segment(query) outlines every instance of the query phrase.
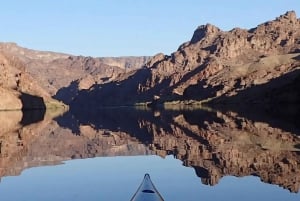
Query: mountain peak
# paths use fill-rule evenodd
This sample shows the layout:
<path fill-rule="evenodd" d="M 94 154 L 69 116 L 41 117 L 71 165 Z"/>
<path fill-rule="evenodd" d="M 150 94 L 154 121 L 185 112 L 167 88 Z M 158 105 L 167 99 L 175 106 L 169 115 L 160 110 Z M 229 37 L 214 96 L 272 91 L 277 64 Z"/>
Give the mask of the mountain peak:
<path fill-rule="evenodd" d="M 191 43 L 196 43 L 206 37 L 211 36 L 209 35 L 214 35 L 220 32 L 221 30 L 217 27 L 213 25 L 208 23 L 209 24 L 199 26 L 194 32 L 193 36 L 191 40 Z"/>
<path fill-rule="evenodd" d="M 283 21 L 288 20 L 292 22 L 296 22 L 297 20 L 297 16 L 295 11 L 287 11 L 286 13 L 282 15 L 277 18 L 278 21 Z"/>

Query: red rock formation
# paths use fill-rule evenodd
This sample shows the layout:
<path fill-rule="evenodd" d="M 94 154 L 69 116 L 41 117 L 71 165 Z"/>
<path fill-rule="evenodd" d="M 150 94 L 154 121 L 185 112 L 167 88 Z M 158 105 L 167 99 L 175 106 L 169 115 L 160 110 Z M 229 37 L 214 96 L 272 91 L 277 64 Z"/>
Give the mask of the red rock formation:
<path fill-rule="evenodd" d="M 25 70 L 24 64 L 19 60 L 15 57 L 10 56 L 0 52 L 0 89 L 1 93 L 0 98 L 0 110 L 6 110 L 27 109 L 31 109 L 35 108 L 44 109 L 51 106 L 58 105 L 63 105 L 58 102 L 53 100 L 49 94 L 39 85 L 37 81 L 32 78 Z"/>
<path fill-rule="evenodd" d="M 4 52 L 12 57 L 16 58 L 25 64 L 26 71 L 32 75 L 35 79 L 39 81 L 41 86 L 49 93 L 53 96 L 57 91 L 63 87 L 67 87 L 73 81 L 78 80 L 84 82 L 85 88 L 89 88 L 93 84 L 106 82 L 112 80 L 121 73 L 127 72 L 142 67 L 145 62 L 149 60 L 149 57 L 101 57 L 97 58 L 78 56 L 46 51 L 39 51 L 23 48 L 14 43 L 0 43 L 0 50 Z M 88 86 L 86 79 L 89 79 Z"/>
<path fill-rule="evenodd" d="M 225 32 L 214 26 L 209 24 L 197 28 L 190 42 L 182 44 L 171 56 L 164 60 L 153 58 L 148 65 L 151 69 L 151 78 L 148 79 L 156 82 L 146 82 L 145 87 L 149 90 L 157 85 L 167 79 L 172 79 L 165 87 L 170 89 L 169 93 L 179 94 L 182 99 L 189 98 L 198 98 L 202 99 L 209 98 L 201 95 L 206 87 L 217 88 L 210 97 L 220 96 L 224 94 L 229 95 L 239 90 L 235 84 L 239 79 L 243 81 L 243 86 L 255 85 L 268 82 L 270 79 L 278 77 L 288 72 L 295 70 L 300 64 L 295 58 L 298 54 L 293 55 L 281 56 L 290 53 L 299 52 L 300 48 L 300 20 L 296 18 L 295 12 L 288 12 L 273 21 L 264 23 L 253 29 L 247 30 L 236 28 L 228 32 Z M 197 86 L 195 90 L 189 94 L 188 87 Z M 252 65 L 256 65 L 255 70 L 251 69 Z M 186 90 L 187 94 L 183 94 Z M 167 92 L 165 90 L 160 92 Z M 268 57 L 264 59 L 260 58 Z"/>
<path fill-rule="evenodd" d="M 286 79 L 286 82 L 277 82 L 276 78 L 279 78 L 290 73 L 298 74 L 297 70 L 300 65 L 299 59 L 300 45 L 300 19 L 297 19 L 295 12 L 291 11 L 273 20 L 262 24 L 253 29 L 247 30 L 235 28 L 230 31 L 223 31 L 216 27 L 209 24 L 197 27 L 191 40 L 181 45 L 176 52 L 172 53 L 170 56 L 161 54 L 155 56 L 146 64 L 147 68 L 119 77 L 110 84 L 96 85 L 92 88 L 79 95 L 78 102 L 96 99 L 104 105 L 118 105 L 151 102 L 154 96 L 159 97 L 161 102 L 180 101 L 184 101 L 195 100 L 199 102 L 208 101 L 217 97 L 231 97 L 236 95 L 243 91 L 263 84 L 267 84 L 262 94 L 268 91 L 272 91 L 275 85 L 277 88 L 289 84 L 290 79 Z M 264 102 L 266 97 L 256 97 Z M 272 79 L 277 83 L 273 84 L 268 85 Z M 125 88 L 129 88 L 132 90 L 120 90 Z M 250 97 L 249 102 L 253 102 Z"/>

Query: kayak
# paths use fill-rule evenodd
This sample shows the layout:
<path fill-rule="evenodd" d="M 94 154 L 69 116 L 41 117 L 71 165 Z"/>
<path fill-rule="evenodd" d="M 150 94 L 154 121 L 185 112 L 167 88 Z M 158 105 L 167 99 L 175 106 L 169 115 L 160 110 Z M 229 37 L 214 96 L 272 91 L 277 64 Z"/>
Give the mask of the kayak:
<path fill-rule="evenodd" d="M 138 189 L 134 195 L 131 199 L 131 201 L 164 201 L 164 200 L 160 194 L 155 187 L 150 178 L 150 176 L 149 174 L 145 174 L 144 178 L 141 184 Z"/>

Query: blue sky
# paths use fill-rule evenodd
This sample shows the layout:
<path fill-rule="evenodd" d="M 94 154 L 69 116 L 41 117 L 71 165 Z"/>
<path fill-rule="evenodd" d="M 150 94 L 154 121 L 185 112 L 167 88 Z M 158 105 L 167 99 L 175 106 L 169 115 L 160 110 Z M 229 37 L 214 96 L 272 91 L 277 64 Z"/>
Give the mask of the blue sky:
<path fill-rule="evenodd" d="M 84 0 L 28 0 L 24 1 L 14 0 L 1 2 L 0 22 L 1 20 L 0 42 L 15 42 L 22 46 L 33 49 L 54 51 L 87 56 L 128 56 L 153 55 L 160 52 L 168 54 L 176 50 L 179 45 L 190 39 L 197 26 L 208 23 L 214 24 L 224 30 L 229 30 L 235 27 L 251 28 L 263 22 L 273 19 L 289 10 L 295 10 L 300 17 L 300 0 L 253 0 L 249 1 L 233 0 L 213 0 L 209 1 L 199 0 Z"/>

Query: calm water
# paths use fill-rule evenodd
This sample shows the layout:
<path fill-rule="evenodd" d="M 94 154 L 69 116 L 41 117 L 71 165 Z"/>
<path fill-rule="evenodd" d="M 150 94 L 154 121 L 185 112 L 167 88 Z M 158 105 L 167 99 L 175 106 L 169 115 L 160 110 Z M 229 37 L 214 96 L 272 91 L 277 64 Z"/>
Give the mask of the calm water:
<path fill-rule="evenodd" d="M 0 172 L 1 176 L 0 189 L 1 201 L 15 201 L 50 200 L 63 201 L 130 200 L 141 182 L 145 173 L 149 173 L 155 185 L 166 201 L 184 201 L 203 200 L 207 201 L 258 200 L 287 201 L 300 200 L 299 190 L 300 186 L 300 144 L 298 124 L 286 117 L 282 118 L 273 114 L 255 115 L 246 111 L 242 116 L 240 111 L 217 111 L 194 110 L 190 108 L 171 110 L 135 110 L 127 108 L 116 108 L 90 112 L 74 111 L 52 119 L 49 112 L 44 113 L 34 112 L 24 114 L 18 111 L 10 112 L 0 112 Z"/>

